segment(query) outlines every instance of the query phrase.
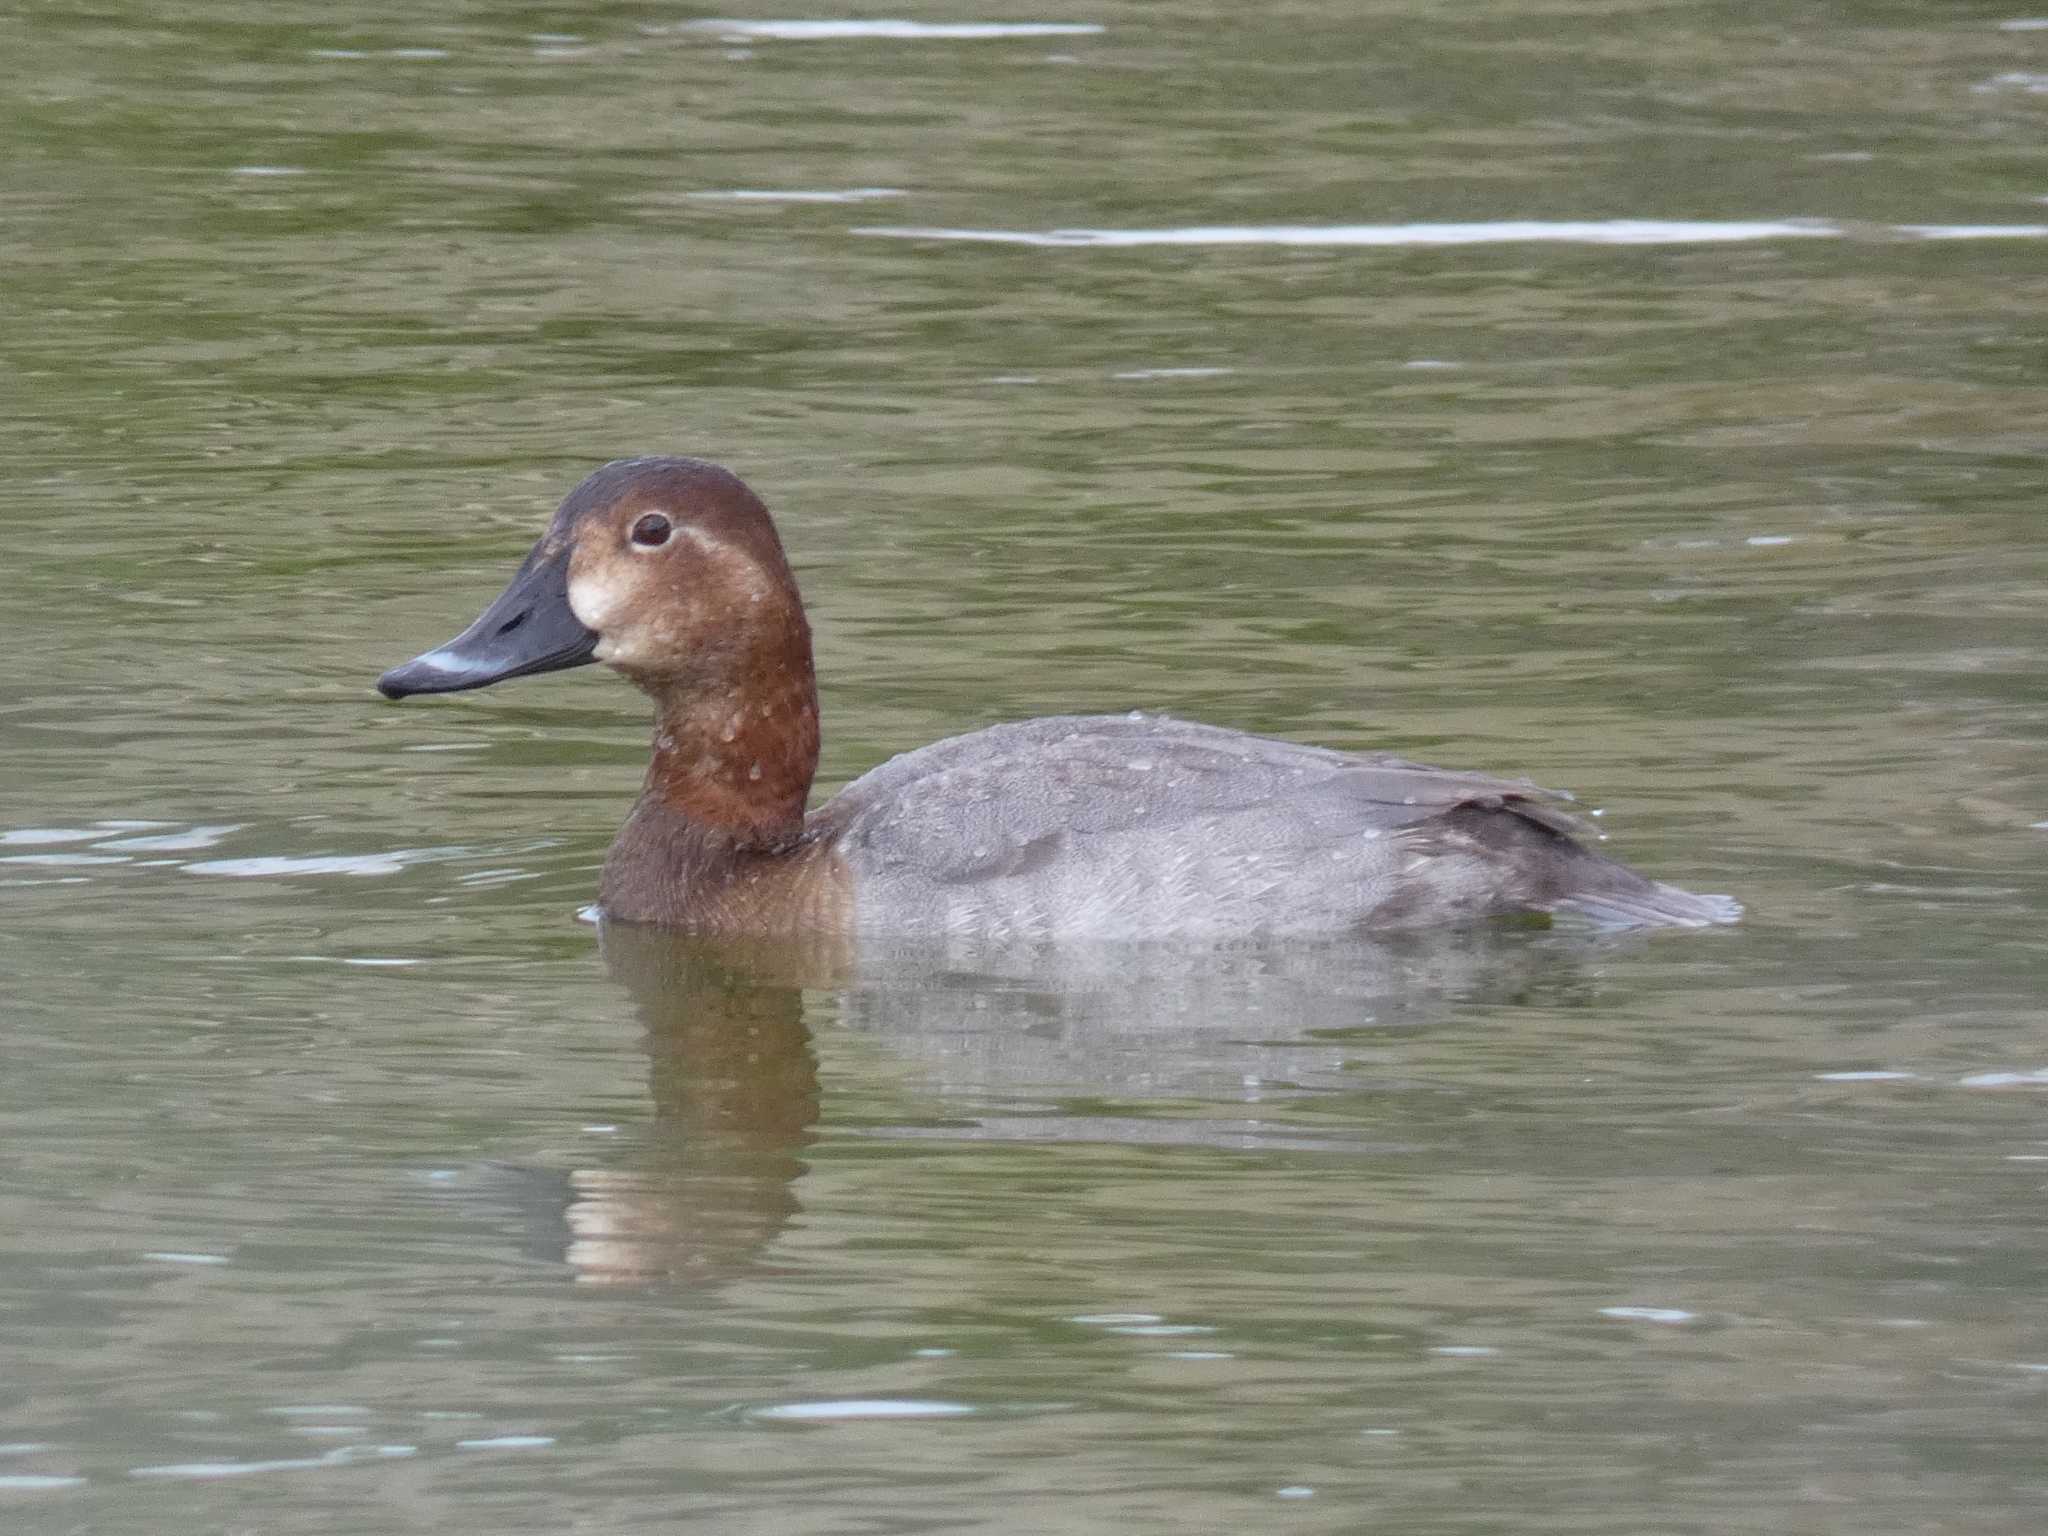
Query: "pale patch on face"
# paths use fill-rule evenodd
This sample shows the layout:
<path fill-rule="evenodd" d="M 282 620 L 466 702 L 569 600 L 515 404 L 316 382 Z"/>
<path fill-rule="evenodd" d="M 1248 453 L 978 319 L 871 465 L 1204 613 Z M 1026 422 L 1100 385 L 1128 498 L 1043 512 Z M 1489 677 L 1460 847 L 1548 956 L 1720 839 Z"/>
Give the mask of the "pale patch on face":
<path fill-rule="evenodd" d="M 579 622 L 602 635 L 621 615 L 627 606 L 625 584 L 604 568 L 573 574 L 568 584 L 569 605 Z"/>
<path fill-rule="evenodd" d="M 649 648 L 649 626 L 635 609 L 640 606 L 634 572 L 614 562 L 592 562 L 589 567 L 572 575 L 568 583 L 569 606 L 579 621 L 600 636 L 593 653 L 596 660 L 609 665 L 633 665 Z"/>

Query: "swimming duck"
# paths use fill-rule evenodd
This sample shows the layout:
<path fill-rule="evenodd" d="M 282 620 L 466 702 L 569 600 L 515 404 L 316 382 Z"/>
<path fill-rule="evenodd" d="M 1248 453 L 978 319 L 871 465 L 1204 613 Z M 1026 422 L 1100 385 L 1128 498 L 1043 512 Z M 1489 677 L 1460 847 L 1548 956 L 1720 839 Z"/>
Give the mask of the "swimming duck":
<path fill-rule="evenodd" d="M 820 744 L 810 630 L 784 549 L 764 503 L 728 469 L 689 457 L 642 457 L 609 463 L 575 487 L 501 595 L 458 637 L 383 674 L 376 686 L 388 698 L 478 688 L 516 677 L 602 661 L 635 682 L 655 703 L 652 755 L 643 790 L 604 864 L 598 904 L 607 918 L 721 934 L 821 933 L 1039 939 L 1207 936 L 1410 929 L 1519 913 L 1576 913 L 1605 926 L 1701 926 L 1734 921 L 1739 904 L 1653 881 L 1582 846 L 1553 794 L 1528 783 L 1313 747 L 1155 715 L 1061 716 L 998 725 L 921 747 L 882 764 L 806 815 Z"/>

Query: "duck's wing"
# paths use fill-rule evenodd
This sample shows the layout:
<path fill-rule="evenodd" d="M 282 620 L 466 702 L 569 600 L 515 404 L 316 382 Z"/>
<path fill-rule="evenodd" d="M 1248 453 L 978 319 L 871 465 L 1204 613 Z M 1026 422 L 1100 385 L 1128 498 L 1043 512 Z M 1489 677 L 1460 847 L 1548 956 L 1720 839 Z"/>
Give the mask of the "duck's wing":
<path fill-rule="evenodd" d="M 1025 931 L 1152 931 L 1339 928 L 1375 923 L 1374 912 L 1399 905 L 1404 923 L 1532 904 L 1509 853 L 1452 832 L 1451 813 L 1518 823 L 1529 837 L 1569 848 L 1573 821 L 1554 806 L 1558 797 L 1528 782 L 1447 771 L 1397 758 L 1358 756 L 1154 716 L 1041 718 L 952 738 L 894 759 L 852 784 L 812 819 L 815 834 L 830 838 L 876 901 L 963 928 L 1013 920 Z"/>
<path fill-rule="evenodd" d="M 902 837 L 930 855 L 955 842 L 968 849 L 985 842 L 1028 843 L 1052 833 L 1098 834 L 1166 827 L 1252 811 L 1289 811 L 1283 818 L 1332 833 L 1411 826 L 1460 804 L 1512 811 L 1552 830 L 1571 833 L 1577 824 L 1556 805 L 1570 796 L 1521 780 L 1446 770 L 1396 757 L 1349 754 L 1155 715 L 1043 717 L 948 738 L 892 759 L 846 787 L 821 814 L 844 835 L 876 843 Z"/>

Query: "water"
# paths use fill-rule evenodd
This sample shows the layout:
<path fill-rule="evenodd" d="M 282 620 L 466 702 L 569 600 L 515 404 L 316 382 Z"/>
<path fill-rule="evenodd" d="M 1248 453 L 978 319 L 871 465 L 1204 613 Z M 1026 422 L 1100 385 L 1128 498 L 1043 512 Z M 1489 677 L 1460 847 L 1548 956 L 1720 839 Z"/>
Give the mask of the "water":
<path fill-rule="evenodd" d="M 8 1069 L 0 1078 L 0 1498 L 10 1530 L 562 1530 L 866 1530 L 2031 1531 L 2039 1525 L 2044 1322 L 2043 647 L 2040 101 L 2048 26 L 2000 7 L 1501 4 L 1480 7 L 1099 5 L 1059 14 L 896 6 L 827 37 L 649 7 L 39 12 L 9 40 L 0 571 L 0 945 Z M 612 455 L 691 450 L 734 464 L 777 508 L 820 632 L 828 789 L 895 750 L 1002 716 L 1139 706 L 1575 787 L 1624 858 L 1751 905 L 1740 930 L 1605 944 L 1527 930 L 1366 945 L 1003 954 L 720 952 L 599 935 L 576 919 L 645 752 L 639 702 L 593 672 L 393 709 L 368 682 L 473 615 L 570 484 Z"/>

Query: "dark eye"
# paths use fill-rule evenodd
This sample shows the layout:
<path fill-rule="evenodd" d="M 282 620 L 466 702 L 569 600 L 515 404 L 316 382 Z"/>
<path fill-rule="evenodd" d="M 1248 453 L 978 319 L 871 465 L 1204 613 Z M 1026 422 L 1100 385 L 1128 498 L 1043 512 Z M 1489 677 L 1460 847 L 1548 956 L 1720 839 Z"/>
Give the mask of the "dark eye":
<path fill-rule="evenodd" d="M 671 536 L 672 526 L 670 519 L 661 513 L 649 512 L 638 518 L 632 527 L 630 537 L 636 545 L 651 548 L 659 547 L 667 542 Z"/>

